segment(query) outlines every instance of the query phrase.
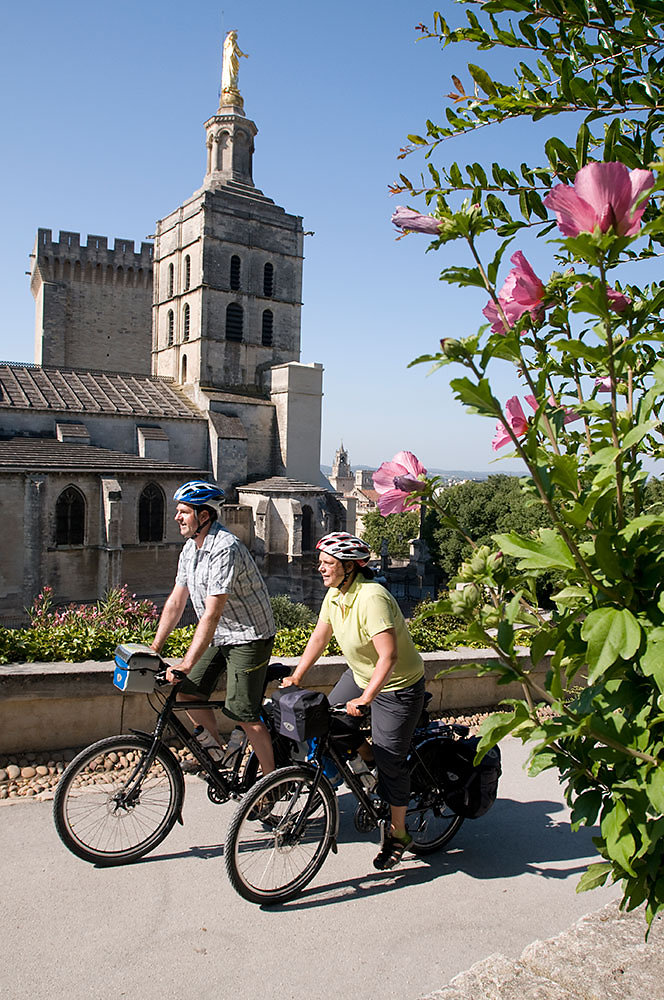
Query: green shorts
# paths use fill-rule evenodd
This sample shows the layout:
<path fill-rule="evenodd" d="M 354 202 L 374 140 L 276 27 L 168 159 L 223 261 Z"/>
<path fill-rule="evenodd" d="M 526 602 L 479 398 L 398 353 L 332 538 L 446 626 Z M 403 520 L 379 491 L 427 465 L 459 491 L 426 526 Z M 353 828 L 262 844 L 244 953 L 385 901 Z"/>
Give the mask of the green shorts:
<path fill-rule="evenodd" d="M 241 722 L 259 722 L 266 674 L 274 639 L 273 637 L 233 645 L 211 646 L 197 662 L 181 685 L 180 690 L 183 694 L 199 696 L 207 701 L 215 689 L 221 673 L 226 670 L 226 695 L 224 713 L 232 719 Z"/>

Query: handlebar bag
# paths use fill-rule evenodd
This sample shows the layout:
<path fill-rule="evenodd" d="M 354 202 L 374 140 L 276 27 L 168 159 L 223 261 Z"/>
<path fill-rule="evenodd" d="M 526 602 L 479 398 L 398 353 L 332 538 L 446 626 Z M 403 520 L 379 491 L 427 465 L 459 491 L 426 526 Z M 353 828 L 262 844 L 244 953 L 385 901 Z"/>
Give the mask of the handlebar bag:
<path fill-rule="evenodd" d="M 124 693 L 149 693 L 155 690 L 155 674 L 163 668 L 160 657 L 148 646 L 138 643 L 127 643 L 116 646 L 113 684 Z"/>
<path fill-rule="evenodd" d="M 311 738 L 321 736 L 329 731 L 329 703 L 325 694 L 316 691 L 291 687 L 276 690 L 272 695 L 273 705 L 273 715 L 275 727 L 280 734 L 298 742 L 302 742 Z"/>

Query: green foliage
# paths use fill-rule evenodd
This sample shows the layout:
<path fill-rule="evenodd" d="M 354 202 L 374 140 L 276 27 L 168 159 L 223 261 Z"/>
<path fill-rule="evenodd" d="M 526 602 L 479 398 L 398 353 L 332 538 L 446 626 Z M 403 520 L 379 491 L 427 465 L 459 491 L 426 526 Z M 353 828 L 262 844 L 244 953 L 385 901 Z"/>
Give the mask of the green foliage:
<path fill-rule="evenodd" d="M 314 627 L 315 623 L 311 625 L 284 629 L 277 632 L 273 649 L 273 656 L 300 656 L 304 650 Z M 340 650 L 335 638 L 333 636 L 323 654 L 329 656 L 340 656 Z"/>
<path fill-rule="evenodd" d="M 463 628 L 464 623 L 462 619 L 449 614 L 434 614 L 434 601 L 423 601 L 414 610 L 413 619 L 409 624 L 409 631 L 417 649 L 422 652 L 430 652 L 455 648 L 458 644 L 457 637 L 459 630 Z"/>
<path fill-rule="evenodd" d="M 292 601 L 288 595 L 282 594 L 270 598 L 271 605 L 277 630 L 288 629 L 315 624 L 317 617 L 306 605 Z"/>
<path fill-rule="evenodd" d="M 472 554 L 473 544 L 480 546 L 489 544 L 496 533 L 514 531 L 527 535 L 548 524 L 548 517 L 537 497 L 525 491 L 518 477 L 502 474 L 489 476 L 485 481 L 469 481 L 444 488 L 438 493 L 436 506 L 427 512 L 425 524 L 425 535 L 435 562 L 448 582 L 457 573 L 461 562 Z M 539 604 L 546 605 L 556 579 L 553 574 L 545 574 L 537 582 Z M 440 513 L 440 509 L 454 511 L 455 524 L 451 524 Z"/>
<path fill-rule="evenodd" d="M 558 768 L 575 824 L 600 825 L 595 842 L 602 862 L 590 868 L 578 887 L 583 891 L 610 879 L 623 882 L 623 905 L 630 909 L 646 901 L 648 922 L 664 907 L 664 501 L 661 482 L 647 479 L 648 463 L 664 458 L 661 421 L 664 404 L 664 363 L 661 359 L 664 283 L 631 284 L 636 266 L 654 256 L 664 241 L 664 169 L 658 149 L 664 142 L 664 4 L 650 0 L 488 0 L 463 5 L 465 24 L 452 29 L 438 13 L 424 34 L 441 42 L 454 72 L 444 126 L 427 122 L 425 134 L 411 140 L 426 151 L 430 184 L 417 190 L 405 175 L 394 189 L 422 193 L 441 224 L 430 250 L 457 243 L 442 279 L 461 286 L 482 286 L 499 319 L 470 336 L 442 343 L 440 352 L 424 358 L 437 369 L 454 362 L 464 371 L 449 384 L 467 410 L 501 422 L 527 472 L 524 513 L 535 496 L 539 508 L 536 523 L 487 525 L 484 535 L 467 530 L 466 513 L 431 484 L 423 501 L 438 512 L 438 544 L 450 567 L 456 554 L 464 558 L 452 583 L 463 585 L 435 604 L 434 611 L 463 617 L 467 639 L 491 645 L 500 657 L 501 682 L 520 680 L 525 694 L 484 723 L 481 751 L 510 732 L 531 743 L 531 770 Z M 561 235 L 543 200 L 554 185 L 573 183 L 579 170 L 599 160 L 620 162 L 630 169 L 652 169 L 656 182 L 646 198 L 642 222 L 627 236 L 614 213 L 599 226 L 575 216 L 575 235 Z M 555 116 L 558 133 L 547 140 L 539 164 L 433 163 L 440 143 L 482 128 L 487 150 L 507 148 L 494 129 L 511 120 L 537 121 Z M 528 307 L 507 315 L 506 306 L 515 304 L 514 289 L 498 280 L 507 246 L 526 228 L 555 238 L 555 268 Z M 538 409 L 518 422 L 494 390 L 496 364 L 510 364 Z M 454 64 L 462 42 L 483 51 L 498 47 L 512 63 L 513 82 L 495 79 L 474 60 L 465 72 Z M 518 660 L 514 638 L 528 625 L 534 664 L 551 653 L 551 666 L 543 687 Z M 553 573 L 559 580 L 551 615 L 542 615 L 536 596 L 544 575 Z M 553 713 L 540 720 L 536 703 L 547 702 Z M 568 697 L 585 675 L 589 681 L 576 696 Z M 606 379 L 609 391 L 601 395 L 595 379 Z"/>
<path fill-rule="evenodd" d="M 419 514 L 410 512 L 394 513 L 384 517 L 379 512 L 373 511 L 363 516 L 362 538 L 371 548 L 374 553 L 380 554 L 383 540 L 387 539 L 389 556 L 395 559 L 405 559 L 409 557 L 411 540 L 417 537 L 419 533 Z"/>

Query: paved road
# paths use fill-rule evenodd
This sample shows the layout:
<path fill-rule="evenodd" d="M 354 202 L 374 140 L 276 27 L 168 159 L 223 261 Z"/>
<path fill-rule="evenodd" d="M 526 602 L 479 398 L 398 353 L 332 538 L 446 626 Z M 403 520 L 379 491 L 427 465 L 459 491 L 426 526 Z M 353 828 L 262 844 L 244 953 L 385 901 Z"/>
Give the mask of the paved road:
<path fill-rule="evenodd" d="M 316 881 L 298 899 L 266 911 L 237 897 L 227 882 L 223 860 L 224 831 L 235 805 L 211 806 L 199 779 L 188 777 L 184 827 L 177 827 L 155 853 L 134 866 L 99 870 L 72 856 L 60 843 L 52 825 L 50 803 L 23 802 L 0 805 L 0 996 L 9 1000 L 45 1000 L 66 995 L 69 1000 L 180 1000 L 184 996 L 198 1000 L 307 1000 L 396 998 L 410 1000 L 444 986 L 453 976 L 494 952 L 516 958 L 533 939 L 550 937 L 618 895 L 616 887 L 576 896 L 574 884 L 593 851 L 590 830 L 572 834 L 555 773 L 529 778 L 523 773 L 524 750 L 511 738 L 503 744 L 504 771 L 500 799 L 485 817 L 465 824 L 447 851 L 427 859 L 410 858 L 395 872 L 376 873 L 371 866 L 377 836 L 356 834 L 352 825 L 352 800 L 342 795 L 342 825 L 339 855 L 330 855 Z"/>

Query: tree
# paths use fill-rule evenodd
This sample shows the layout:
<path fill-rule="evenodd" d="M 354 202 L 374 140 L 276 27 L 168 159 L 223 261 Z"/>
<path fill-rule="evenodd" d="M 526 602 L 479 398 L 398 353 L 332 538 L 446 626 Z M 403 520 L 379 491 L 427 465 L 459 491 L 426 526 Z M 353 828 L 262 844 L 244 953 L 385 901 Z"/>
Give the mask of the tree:
<path fill-rule="evenodd" d="M 407 559 L 410 551 L 410 541 L 418 536 L 420 520 L 419 513 L 394 513 L 383 518 L 378 512 L 373 511 L 363 516 L 362 538 L 371 548 L 372 552 L 379 554 L 385 538 L 388 544 L 388 554 L 395 559 Z"/>
<path fill-rule="evenodd" d="M 496 80 L 474 61 L 454 70 L 445 126 L 427 122 L 425 135 L 412 135 L 402 154 L 425 147 L 430 177 L 417 188 L 403 175 L 395 190 L 423 194 L 434 216 L 398 208 L 394 220 L 405 230 L 430 233 L 435 251 L 455 242 L 453 264 L 442 271 L 442 281 L 486 289 L 485 325 L 466 338 L 442 341 L 440 351 L 421 359 L 437 368 L 454 363 L 464 371 L 449 384 L 467 409 L 497 421 L 494 448 L 509 444 L 529 473 L 524 489 L 537 500 L 549 523 L 533 536 L 516 530 L 494 533 L 492 545 L 475 546 L 455 579 L 464 585 L 434 610 L 459 614 L 467 621 L 467 637 L 491 643 L 499 656 L 504 680 L 520 680 L 525 694 L 484 725 L 481 752 L 511 732 L 532 744 L 532 769 L 559 768 L 575 825 L 600 823 L 597 847 L 603 861 L 590 866 L 579 886 L 585 890 L 610 879 L 623 881 L 623 905 L 630 909 L 646 901 L 648 922 L 664 905 L 664 515 L 648 500 L 646 462 L 663 457 L 664 362 L 661 357 L 664 284 L 631 281 L 664 243 L 663 166 L 658 154 L 664 120 L 664 6 L 656 0 L 468 0 L 465 26 L 452 30 L 438 13 L 424 35 L 442 41 L 450 65 L 460 44 L 470 43 L 484 51 L 496 48 L 513 57 L 514 84 Z M 494 130 L 517 117 L 533 121 L 556 116 L 567 133 L 546 140 L 543 163 L 513 169 L 498 162 L 433 165 L 443 143 L 481 129 Z M 506 248 L 527 230 L 552 237 L 555 268 L 548 278 L 536 274 L 520 249 L 511 255 L 512 271 L 499 283 Z M 514 629 L 523 622 L 532 625 L 532 664 L 551 654 L 551 666 L 543 687 L 519 663 L 514 650 Z M 491 387 L 496 360 L 513 365 L 528 395 L 502 402 Z M 539 613 L 536 597 L 537 580 L 548 570 L 564 575 L 550 618 Z M 419 491 L 427 507 L 436 506 L 448 527 L 463 530 L 435 479 Z M 536 710 L 540 701 L 552 707 L 552 717 L 541 721 Z M 587 684 L 577 696 L 568 694 L 586 676 Z"/>
<path fill-rule="evenodd" d="M 442 492 L 441 501 L 445 509 L 449 508 L 455 510 L 455 519 L 462 530 L 450 525 L 447 521 L 436 516 L 436 510 L 432 510 L 427 526 L 427 533 L 434 562 L 449 579 L 456 574 L 462 561 L 473 553 L 470 538 L 475 545 L 489 544 L 494 532 L 515 530 L 526 534 L 547 523 L 545 511 L 523 491 L 518 477 L 502 474 L 489 476 L 485 481 L 469 481 L 448 487 Z"/>

